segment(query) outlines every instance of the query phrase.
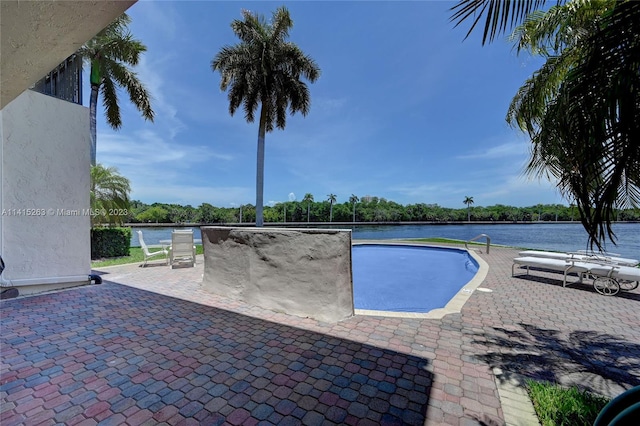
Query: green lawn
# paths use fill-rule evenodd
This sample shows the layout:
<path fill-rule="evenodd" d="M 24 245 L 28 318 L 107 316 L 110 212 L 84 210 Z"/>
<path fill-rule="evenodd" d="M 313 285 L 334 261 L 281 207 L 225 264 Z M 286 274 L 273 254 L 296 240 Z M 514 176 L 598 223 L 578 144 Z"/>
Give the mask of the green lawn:
<path fill-rule="evenodd" d="M 92 268 L 110 266 L 133 263 L 142 263 L 144 260 L 144 256 L 141 247 L 131 247 L 129 256 L 120 257 L 101 260 L 96 260 L 91 262 Z M 196 245 L 196 254 L 203 254 L 203 249 L 202 245 Z M 152 261 L 159 259 L 161 257 L 156 257 L 149 260 Z M 155 249 L 150 250 L 155 252 Z"/>
<path fill-rule="evenodd" d="M 460 244 L 464 244 L 466 242 L 462 240 L 442 238 L 432 237 L 434 238 L 425 238 L 411 239 L 407 241 L 415 242 L 438 243 Z M 473 245 L 484 245 L 483 243 L 473 242 L 470 243 Z"/>
<path fill-rule="evenodd" d="M 554 426 L 558 425 L 577 426 L 592 426 L 598 414 L 609 401 L 609 400 L 603 397 L 582 391 L 574 387 L 567 389 L 551 383 L 528 380 L 527 387 L 537 415 L 542 426 Z"/>

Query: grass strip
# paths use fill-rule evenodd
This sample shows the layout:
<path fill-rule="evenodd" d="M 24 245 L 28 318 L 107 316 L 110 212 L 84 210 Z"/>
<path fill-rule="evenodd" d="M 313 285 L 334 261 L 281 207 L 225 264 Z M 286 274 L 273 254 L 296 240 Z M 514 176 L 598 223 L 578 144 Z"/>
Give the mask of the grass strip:
<path fill-rule="evenodd" d="M 532 380 L 526 380 L 527 388 L 535 410 L 539 420 L 542 426 L 592 426 L 598 414 L 609 401 L 608 399 L 585 391 L 582 391 L 575 387 L 566 388 L 547 382 L 539 382 Z"/>
<path fill-rule="evenodd" d="M 118 257 L 114 258 L 96 260 L 91 262 L 91 267 L 94 268 L 119 265 L 133 263 L 144 262 L 144 255 L 142 249 L 139 247 L 131 247 L 129 256 Z M 203 249 L 202 245 L 196 245 L 196 254 L 203 254 Z M 162 257 L 155 257 L 150 260 L 150 263 L 160 259 Z M 151 249 L 151 251 L 155 251 L 157 249 Z"/>
<path fill-rule="evenodd" d="M 422 238 L 410 239 L 406 241 L 415 242 L 438 243 L 462 244 L 466 242 L 462 240 L 443 238 L 436 237 L 432 237 L 430 238 Z M 485 243 L 472 242 L 469 244 L 476 245 L 485 245 Z"/>

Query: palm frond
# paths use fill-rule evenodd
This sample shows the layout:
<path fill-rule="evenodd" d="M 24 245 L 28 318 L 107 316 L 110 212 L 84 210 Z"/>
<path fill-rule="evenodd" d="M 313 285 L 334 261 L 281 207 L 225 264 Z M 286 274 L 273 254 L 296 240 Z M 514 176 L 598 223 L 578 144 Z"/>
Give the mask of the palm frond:
<path fill-rule="evenodd" d="M 608 10 L 612 9 L 616 0 L 602 0 L 598 1 L 582 0 L 574 0 L 565 4 L 553 6 L 547 11 L 534 11 L 525 18 L 522 24 L 515 28 L 509 38 L 514 44 L 518 52 L 524 49 L 528 50 L 533 54 L 538 54 L 544 56 L 558 55 L 561 51 L 568 47 L 574 47 L 591 34 L 598 29 L 599 18 Z"/>
<path fill-rule="evenodd" d="M 293 26 L 293 22 L 287 9 L 283 6 L 282 6 L 273 12 L 271 27 L 272 25 L 271 43 L 284 43 L 289 36 L 289 31 Z"/>
<path fill-rule="evenodd" d="M 150 94 L 134 72 L 118 62 L 110 61 L 109 66 L 110 74 L 120 87 L 124 88 L 128 92 L 130 100 L 134 105 L 142 114 L 145 119 L 153 122 L 154 118 L 154 112 L 151 106 L 151 96 Z"/>
<path fill-rule="evenodd" d="M 122 124 L 117 92 L 116 86 L 109 73 L 107 72 L 103 74 L 102 85 L 99 87 L 102 95 L 105 112 L 107 118 L 107 122 L 113 129 L 118 130 Z"/>
<path fill-rule="evenodd" d="M 533 74 L 518 91 L 512 100 L 508 109 L 506 120 L 512 126 L 517 126 L 522 130 L 528 132 L 531 137 L 539 130 L 540 124 L 539 119 L 544 116 L 547 105 L 555 99 L 560 87 L 571 67 L 575 66 L 579 53 L 576 48 L 568 48 L 563 50 L 560 56 L 549 57 L 542 67 Z"/>
<path fill-rule="evenodd" d="M 105 42 L 101 47 L 100 54 L 104 57 L 132 66 L 137 66 L 142 54 L 147 51 L 146 46 L 139 41 L 134 39 L 132 34 L 128 33 L 120 37 L 107 40 Z"/>
<path fill-rule="evenodd" d="M 521 21 L 531 12 L 541 7 L 545 2 L 545 0 L 460 0 L 457 4 L 450 8 L 452 12 L 451 21 L 455 22 L 455 27 L 470 19 L 474 19 L 464 39 L 468 38 L 482 17 L 486 13 L 482 42 L 483 45 L 488 41 L 493 41 L 496 36 L 504 33 L 510 28 L 514 26 L 516 22 Z"/>

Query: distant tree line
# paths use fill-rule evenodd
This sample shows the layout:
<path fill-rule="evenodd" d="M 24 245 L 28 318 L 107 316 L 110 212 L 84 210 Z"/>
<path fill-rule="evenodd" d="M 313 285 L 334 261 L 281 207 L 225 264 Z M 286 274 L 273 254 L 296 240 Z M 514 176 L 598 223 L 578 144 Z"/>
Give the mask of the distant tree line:
<path fill-rule="evenodd" d="M 542 204 L 526 207 L 516 207 L 500 204 L 486 207 L 469 205 L 459 209 L 442 207 L 437 204 L 427 204 L 423 203 L 404 205 L 378 197 L 370 197 L 354 202 L 357 198 L 351 197 L 350 202 L 337 203 L 332 197 L 324 201 L 314 201 L 307 199 L 300 201 L 289 201 L 264 207 L 264 219 L 265 223 L 352 222 L 374 223 L 379 222 L 462 222 L 493 221 L 497 222 L 580 221 L 577 207 L 558 204 Z M 130 202 L 128 222 L 133 223 L 201 223 L 205 224 L 228 223 L 254 223 L 256 218 L 255 206 L 248 204 L 236 207 L 217 207 L 205 202 L 197 208 L 189 205 L 154 203 L 150 205 L 136 200 Z M 640 221 L 640 209 L 618 210 L 616 221 Z"/>

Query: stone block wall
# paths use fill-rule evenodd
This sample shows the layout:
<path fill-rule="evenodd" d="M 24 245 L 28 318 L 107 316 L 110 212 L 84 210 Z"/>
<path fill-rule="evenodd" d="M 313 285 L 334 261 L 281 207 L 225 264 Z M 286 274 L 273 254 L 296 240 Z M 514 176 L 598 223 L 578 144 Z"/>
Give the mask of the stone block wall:
<path fill-rule="evenodd" d="M 353 315 L 354 311 L 351 260 L 351 230 L 206 227 L 201 227 L 205 261 L 203 281 L 203 288 L 208 291 L 269 309 L 328 322 L 335 322 Z"/>

